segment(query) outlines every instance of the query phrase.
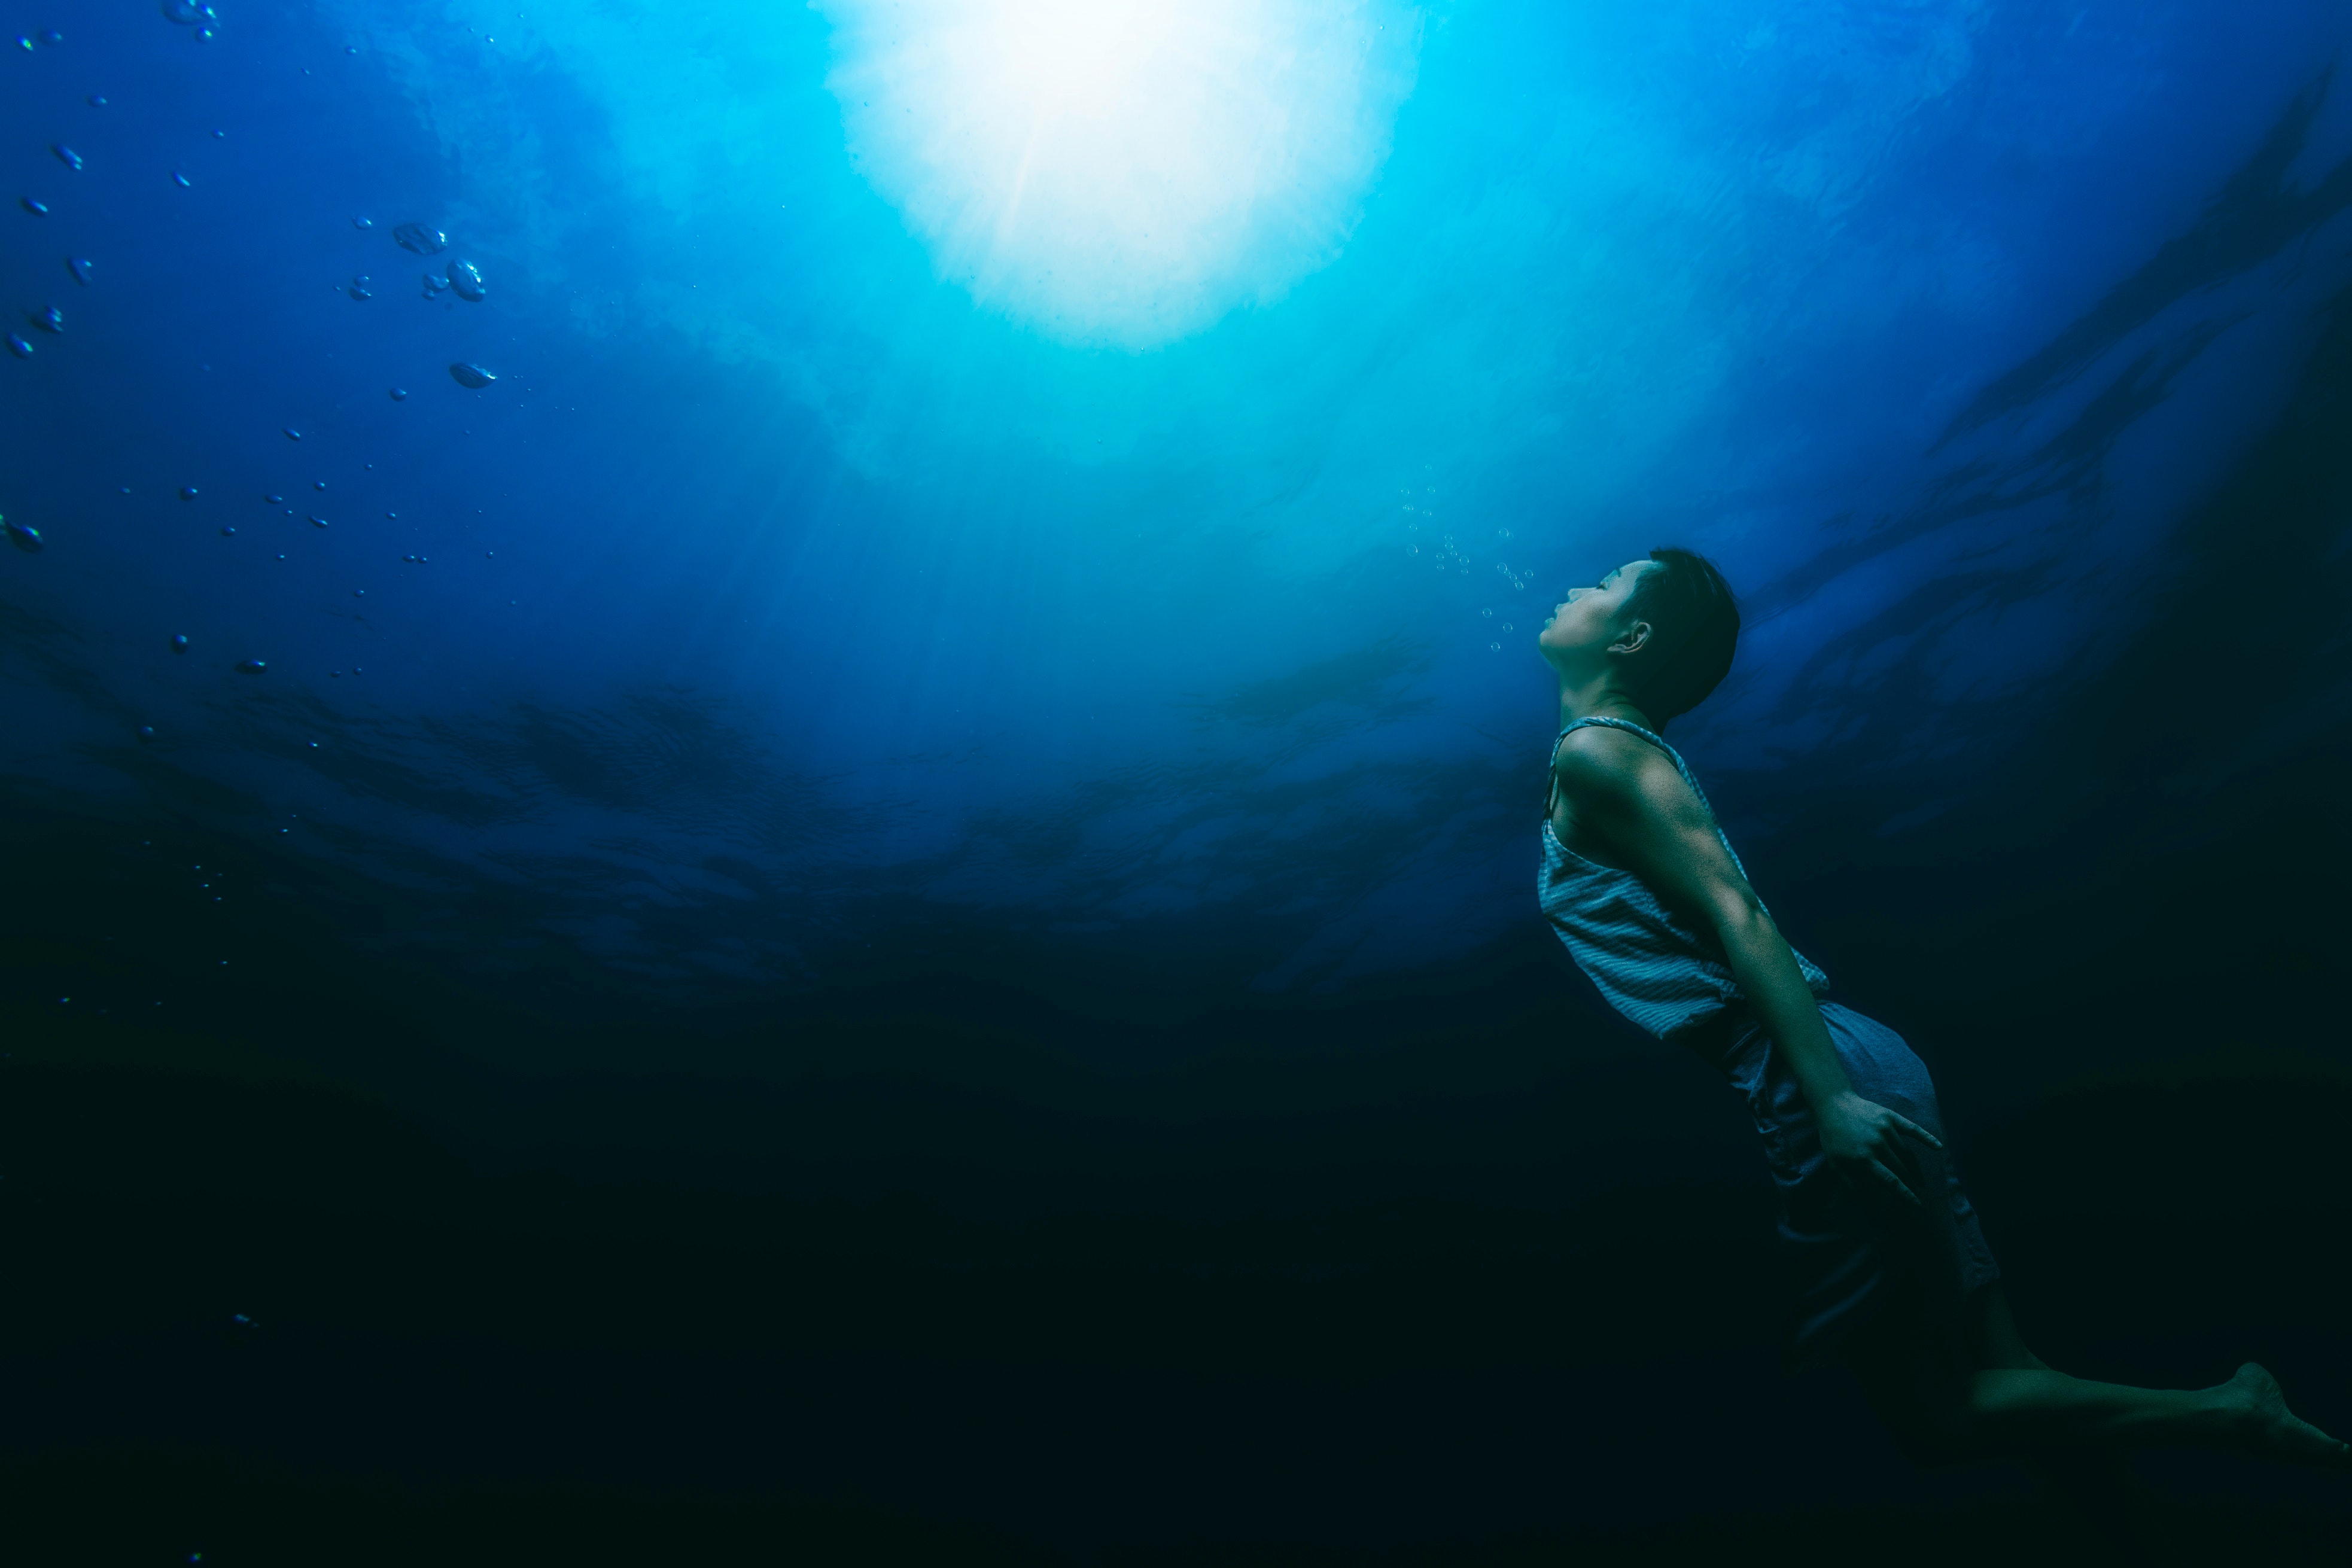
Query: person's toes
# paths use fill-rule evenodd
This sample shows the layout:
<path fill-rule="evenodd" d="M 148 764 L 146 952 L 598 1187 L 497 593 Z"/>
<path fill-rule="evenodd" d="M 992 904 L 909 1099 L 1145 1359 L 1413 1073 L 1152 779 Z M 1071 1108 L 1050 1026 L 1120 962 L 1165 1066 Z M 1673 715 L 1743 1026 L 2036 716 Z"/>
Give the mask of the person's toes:
<path fill-rule="evenodd" d="M 2254 1448 L 2280 1458 L 2336 1468 L 2352 1466 L 2352 1447 L 2293 1415 L 2274 1377 L 2258 1364 L 2242 1364 L 2231 1380 L 2247 1403 Z"/>

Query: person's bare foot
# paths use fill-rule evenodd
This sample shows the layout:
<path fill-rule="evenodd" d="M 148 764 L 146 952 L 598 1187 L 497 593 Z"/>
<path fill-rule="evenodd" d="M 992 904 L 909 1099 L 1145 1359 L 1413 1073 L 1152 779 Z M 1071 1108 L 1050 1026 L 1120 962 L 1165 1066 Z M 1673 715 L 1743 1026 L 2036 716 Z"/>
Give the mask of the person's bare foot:
<path fill-rule="evenodd" d="M 2266 1457 L 2332 1468 L 2352 1467 L 2352 1447 L 2293 1415 L 2273 1375 L 2257 1364 L 2247 1363 L 2218 1390 L 2231 1435 L 2239 1445 Z"/>

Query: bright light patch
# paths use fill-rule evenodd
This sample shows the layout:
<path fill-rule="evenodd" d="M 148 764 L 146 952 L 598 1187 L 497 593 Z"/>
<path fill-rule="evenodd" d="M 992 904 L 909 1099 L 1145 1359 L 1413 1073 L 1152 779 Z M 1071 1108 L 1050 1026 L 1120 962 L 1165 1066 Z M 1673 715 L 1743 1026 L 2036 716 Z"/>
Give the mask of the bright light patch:
<path fill-rule="evenodd" d="M 976 301 L 1065 341 L 1146 350 L 1208 327 L 1240 304 L 1266 304 L 1340 253 L 1387 150 L 1393 115 L 1413 84 L 1417 15 L 1397 0 L 812 0 L 834 24 L 835 63 L 827 83 L 843 106 L 853 159 L 930 252 L 940 275 L 968 289 Z"/>

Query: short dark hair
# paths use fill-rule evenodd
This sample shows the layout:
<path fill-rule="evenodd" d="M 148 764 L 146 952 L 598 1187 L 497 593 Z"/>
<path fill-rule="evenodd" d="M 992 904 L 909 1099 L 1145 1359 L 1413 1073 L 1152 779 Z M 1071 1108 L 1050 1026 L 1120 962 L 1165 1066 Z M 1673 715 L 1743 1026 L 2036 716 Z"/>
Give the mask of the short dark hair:
<path fill-rule="evenodd" d="M 1732 666 L 1741 620 L 1734 595 L 1721 571 L 1705 557 L 1681 548 L 1658 547 L 1648 553 L 1654 567 L 1640 573 L 1623 612 L 1630 618 L 1648 621 L 1652 629 L 1649 643 L 1619 667 L 1619 682 L 1649 717 L 1660 724 L 1697 706 L 1716 688 Z"/>

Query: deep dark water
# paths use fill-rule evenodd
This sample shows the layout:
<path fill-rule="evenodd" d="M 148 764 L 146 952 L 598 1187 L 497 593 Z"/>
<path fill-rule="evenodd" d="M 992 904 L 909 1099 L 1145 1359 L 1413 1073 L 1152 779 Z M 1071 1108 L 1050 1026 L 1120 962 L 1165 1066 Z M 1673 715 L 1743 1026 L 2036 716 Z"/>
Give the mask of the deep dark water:
<path fill-rule="evenodd" d="M 1212 664 L 1163 706 L 1211 753 L 1132 761 L 977 808 L 966 838 L 885 865 L 856 855 L 887 814 L 725 683 L 649 677 L 473 706 L 432 698 L 362 713 L 289 685 L 192 698 L 159 743 L 130 738 L 155 704 L 99 649 L 106 617 L 0 582 L 14 733 L 0 840 L 0 1224 L 6 1265 L 0 1530 L 25 1562 L 1084 1562 L 1779 1561 L 1901 1552 L 1921 1562 L 2128 1560 L 2012 1467 L 1922 1476 L 1895 1456 L 1837 1375 L 1784 1379 L 1774 1363 L 1769 1198 L 1739 1110 L 1701 1068 L 1601 1015 L 1526 908 L 1411 964 L 1301 965 L 1312 986 L 1260 983 L 1351 899 L 1410 924 L 1385 857 L 1410 858 L 1442 925 L 1486 884 L 1524 896 L 1544 708 L 1493 751 L 1402 749 L 1365 764 L 1388 808 L 1307 819 L 1331 780 L 1293 763 L 1362 726 L 1412 726 L 1465 705 L 1459 674 L 1418 630 L 1375 629 L 1273 669 Z M 1758 655 L 1685 736 L 1777 913 L 1853 1003 L 1901 1028 L 1930 1061 L 2028 1338 L 2070 1371 L 2183 1385 L 2262 1358 L 2321 1425 L 2351 1429 L 2352 1047 L 2344 1017 L 2352 784 L 2352 295 L 2343 291 L 2352 163 L 2312 156 L 2336 85 L 2319 70 L 2272 106 L 2193 214 L 1938 408 L 1926 479 L 1749 574 L 1756 624 L 1835 623 Z M 2198 1454 L 2147 1455 L 2133 1522 L 2157 1562 L 2340 1562 L 2344 1484 Z M 2183 441 L 2189 399 L 2258 409 L 2116 602 L 2083 589 L 2147 442 Z M 1994 610 L 2082 591 L 2095 632 L 2027 684 L 1951 679 Z M 1094 852 L 1107 821 L 1158 848 L 1239 814 L 1220 852 L 1248 884 L 1121 913 L 1130 862 Z M 2242 319 L 2280 318 L 2284 371 L 2237 398 L 2192 390 Z M 221 754 L 263 758 L 429 826 L 331 808 L 277 835 L 281 798 Z M 1953 555 L 1832 614 L 1817 607 L 1851 573 L 1953 539 Z M 938 803 L 980 744 L 960 732 L 900 760 Z M 951 894 L 1007 867 L 1034 879 L 1010 912 Z M 13 406 L 17 432 L 76 432 L 84 404 Z M 469 835 L 554 821 L 555 831 L 468 862 Z M 62 479 L 10 478 L 68 518 Z"/>
<path fill-rule="evenodd" d="M 1921 1477 L 1898 1460 L 1836 1377 L 1783 1378 L 1769 1343 L 1769 1204 L 1734 1110 L 1696 1066 L 1651 1049 L 1564 1063 L 1547 1023 L 1551 976 L 1502 976 L 1466 998 L 1483 1021 L 1445 1031 L 1339 1010 L 1268 1038 L 1262 1020 L 1204 1027 L 1221 1051 L 1124 1077 L 1075 1063 L 1035 1019 L 975 1025 L 1006 1002 L 956 985 L 851 998 L 762 1032 L 766 1073 L 490 1075 L 434 1048 L 467 997 L 386 980 L 266 901 L 256 923 L 285 968 L 213 996 L 150 932 L 11 950 L 112 1008 L 101 1018 L 12 1004 L 6 1119 L 11 1531 L 64 1561 L 137 1562 L 194 1542 L 214 1561 L 687 1561 L 701 1551 L 824 1561 L 1457 1561 L 1652 1560 L 1759 1542 L 1928 1531 L 1924 1561 L 1966 1563 L 2047 1538 L 2077 1562 L 2110 1559 L 2008 1469 Z M 2166 1019 L 2165 952 L 2146 943 L 2140 1009 L 2109 1008 L 2105 1025 L 2150 1041 L 2151 1067 L 2084 1078 L 1995 1115 L 1959 1111 L 1967 1164 L 2028 1332 L 2046 1356 L 2091 1375 L 2193 1384 L 2260 1355 L 2325 1423 L 2352 1416 L 2343 1328 L 2352 1082 L 2327 1054 L 2332 1005 L 2316 965 L 2236 967 L 2280 994 L 2301 977 L 2303 1026 L 2204 1036 Z M 2343 1522 L 2335 1484 L 2203 1455 L 2146 1458 L 2142 1523 L 2191 1563 L 2251 1536 L 2272 1562 L 2330 1562 Z M 2018 979 L 1969 1001 L 1980 1035 L 1924 1036 L 1940 1064 L 2053 1050 L 2081 1013 L 2064 973 Z M 52 860 L 53 838 L 7 868 L 51 908 L 100 914 L 171 895 Z M 323 1019 L 352 1054 L 407 1047 L 411 1078 L 370 1096 L 290 1062 Z M 2130 886 L 2108 879 L 1968 944 L 1976 957 L 2050 941 Z M 2259 828 L 2204 846 L 2226 859 L 2276 852 Z M 168 1028 L 123 1005 L 140 985 L 167 992 Z M 476 1028 L 529 1028 L 477 998 Z"/>
<path fill-rule="evenodd" d="M 1895 1457 L 1837 1377 L 1783 1378 L 1769 1343 L 1769 1202 L 1738 1109 L 1696 1064 L 1633 1040 L 1573 1058 L 1558 1049 L 1564 978 L 1539 957 L 1464 975 L 1449 995 L 1164 1024 L 1155 1065 L 1115 1072 L 1088 1053 L 1108 1026 L 948 974 L 839 992 L 772 1018 L 571 1022 L 352 946 L 268 862 L 191 834 L 133 853 L 115 829 L 28 819 L 11 825 L 7 874 L 43 929 L 11 933 L 6 1116 L 11 1527 L 66 1561 L 144 1561 L 194 1541 L 226 1562 L 514 1560 L 1126 1561 L 1658 1561 L 1924 1531 L 1921 1560 L 2119 1560 L 2010 1469 L 1921 1477 Z M 2028 1333 L 2046 1357 L 2088 1375 L 2191 1385 L 2260 1356 L 2324 1424 L 2352 1422 L 2343 1239 L 2352 1217 L 2335 914 L 2315 893 L 2352 859 L 2331 819 L 2350 764 L 2340 730 L 2207 792 L 2204 833 L 2159 835 L 1941 925 L 1923 908 L 1837 954 L 1872 1006 L 1910 1029 L 1946 1082 L 1964 1159 Z M 2139 1519 L 2164 1561 L 2332 1562 L 2344 1523 L 2338 1484 L 2207 1456 L 2150 1455 Z M 194 855 L 253 895 L 211 934 L 272 961 L 224 975 L 184 944 Z M 2296 921 L 2183 925 L 2183 908 L 2291 912 Z"/>

